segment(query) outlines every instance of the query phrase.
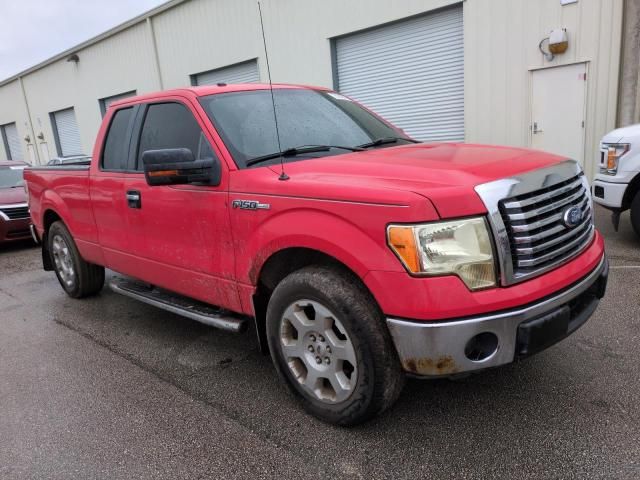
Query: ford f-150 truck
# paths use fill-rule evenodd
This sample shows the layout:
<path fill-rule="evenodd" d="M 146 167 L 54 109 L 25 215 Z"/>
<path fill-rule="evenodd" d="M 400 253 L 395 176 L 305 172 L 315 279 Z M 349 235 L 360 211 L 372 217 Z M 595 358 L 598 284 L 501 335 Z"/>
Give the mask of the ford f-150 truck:
<path fill-rule="evenodd" d="M 456 143 L 421 144 L 353 100 L 326 89 L 287 85 L 221 85 L 187 88 L 129 98 L 113 104 L 103 120 L 90 164 L 33 168 L 25 172 L 32 218 L 42 249 L 45 270 L 54 270 L 63 289 L 74 299 L 98 293 L 104 285 L 106 268 L 119 273 L 109 282 L 113 291 L 231 332 L 254 327 L 262 350 L 270 352 L 276 370 L 307 411 L 328 422 L 349 425 L 361 422 L 390 406 L 399 395 L 406 375 L 426 378 L 449 377 L 506 364 L 538 352 L 572 333 L 590 317 L 605 292 L 608 269 L 602 236 L 594 229 L 590 188 L 577 162 L 537 151 Z"/>
<path fill-rule="evenodd" d="M 603 137 L 601 141 L 598 162 L 599 173 L 595 176 L 593 184 L 593 196 L 595 202 L 612 211 L 613 222 L 617 231 L 621 213 L 629 209 L 631 224 L 636 234 L 640 237 L 640 124 L 636 124 L 614 130 Z"/>

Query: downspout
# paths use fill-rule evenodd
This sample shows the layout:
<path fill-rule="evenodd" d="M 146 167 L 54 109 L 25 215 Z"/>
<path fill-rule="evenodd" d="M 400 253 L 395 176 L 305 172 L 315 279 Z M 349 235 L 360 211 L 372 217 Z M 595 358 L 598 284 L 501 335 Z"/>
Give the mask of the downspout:
<path fill-rule="evenodd" d="M 623 6 L 622 44 L 619 77 L 619 90 L 617 110 L 617 126 L 621 127 L 640 122 L 640 0 L 625 0 Z"/>
<path fill-rule="evenodd" d="M 158 84 L 159 90 L 164 90 L 164 82 L 163 82 L 159 58 L 155 33 L 151 17 L 147 17 L 146 20 L 148 26 L 151 39 L 152 46 L 154 59 L 154 64 L 158 80 Z"/>
<path fill-rule="evenodd" d="M 33 149 L 35 153 L 35 158 L 38 164 L 41 164 L 40 157 L 37 144 L 35 133 L 32 122 L 30 110 L 24 86 L 22 76 L 19 76 L 18 79 L 22 94 L 24 103 L 26 108 L 28 121 L 31 134 L 31 139 L 33 143 Z"/>

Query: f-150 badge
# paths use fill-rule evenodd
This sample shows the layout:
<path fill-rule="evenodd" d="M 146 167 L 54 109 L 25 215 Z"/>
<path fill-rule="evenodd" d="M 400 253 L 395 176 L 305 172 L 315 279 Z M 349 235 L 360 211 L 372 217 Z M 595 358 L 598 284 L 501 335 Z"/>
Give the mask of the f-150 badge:
<path fill-rule="evenodd" d="M 270 209 L 270 204 L 261 203 L 257 201 L 249 200 L 233 200 L 232 205 L 233 209 L 255 210 L 264 209 Z"/>

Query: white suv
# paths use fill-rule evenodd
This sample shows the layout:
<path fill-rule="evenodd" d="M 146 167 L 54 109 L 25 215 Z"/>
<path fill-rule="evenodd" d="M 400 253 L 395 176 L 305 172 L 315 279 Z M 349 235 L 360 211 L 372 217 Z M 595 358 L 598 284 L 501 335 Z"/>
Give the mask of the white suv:
<path fill-rule="evenodd" d="M 593 201 L 613 211 L 613 219 L 614 225 L 617 231 L 620 213 L 631 208 L 631 222 L 636 234 L 640 237 L 640 123 L 615 130 L 604 136 L 600 144 L 599 167 L 599 172 L 595 177 L 593 183 Z"/>

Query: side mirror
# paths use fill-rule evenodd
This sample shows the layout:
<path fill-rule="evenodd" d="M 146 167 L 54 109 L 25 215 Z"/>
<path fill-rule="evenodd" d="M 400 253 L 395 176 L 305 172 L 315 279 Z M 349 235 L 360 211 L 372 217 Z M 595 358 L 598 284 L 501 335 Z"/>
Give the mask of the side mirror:
<path fill-rule="evenodd" d="M 143 152 L 142 157 L 146 181 L 151 186 L 163 185 L 192 184 L 219 185 L 221 176 L 221 167 L 219 161 L 213 158 L 194 160 L 194 156 L 190 149 L 184 148 L 149 150 Z"/>

